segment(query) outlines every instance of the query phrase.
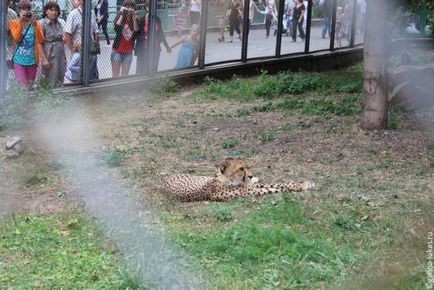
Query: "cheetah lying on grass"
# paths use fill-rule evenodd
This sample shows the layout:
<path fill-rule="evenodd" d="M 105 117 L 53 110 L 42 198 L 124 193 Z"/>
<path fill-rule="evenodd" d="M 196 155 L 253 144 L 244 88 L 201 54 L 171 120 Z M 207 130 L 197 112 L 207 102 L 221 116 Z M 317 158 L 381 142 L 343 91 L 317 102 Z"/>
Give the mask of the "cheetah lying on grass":
<path fill-rule="evenodd" d="M 192 201 L 202 201 L 206 200 L 217 201 L 223 201 L 234 198 L 249 196 L 257 196 L 284 191 L 297 191 L 306 190 L 314 187 L 314 183 L 307 181 L 300 183 L 293 182 L 273 184 L 266 184 L 258 183 L 258 179 L 251 174 L 249 166 L 243 160 L 239 159 L 227 158 L 223 163 L 218 166 L 214 177 L 202 176 L 196 176 L 185 174 L 178 174 L 170 176 L 166 181 L 166 187 L 169 193 L 181 201 L 187 202 Z"/>

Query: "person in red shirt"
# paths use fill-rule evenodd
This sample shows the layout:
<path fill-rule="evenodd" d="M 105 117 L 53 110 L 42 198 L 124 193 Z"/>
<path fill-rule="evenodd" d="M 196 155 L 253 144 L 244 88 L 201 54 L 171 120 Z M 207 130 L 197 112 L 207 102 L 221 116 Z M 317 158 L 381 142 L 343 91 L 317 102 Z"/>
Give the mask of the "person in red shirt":
<path fill-rule="evenodd" d="M 114 20 L 114 28 L 116 35 L 113 43 L 111 56 L 112 76 L 114 78 L 120 76 L 128 76 L 133 56 L 134 43 L 139 31 L 138 18 L 135 1 L 133 0 L 124 0 L 122 5 Z"/>

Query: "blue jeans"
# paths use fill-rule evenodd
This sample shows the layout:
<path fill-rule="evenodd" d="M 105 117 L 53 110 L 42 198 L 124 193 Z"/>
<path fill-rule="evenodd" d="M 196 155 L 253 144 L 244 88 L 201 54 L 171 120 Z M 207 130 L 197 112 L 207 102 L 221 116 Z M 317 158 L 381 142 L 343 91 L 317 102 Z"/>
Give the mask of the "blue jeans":
<path fill-rule="evenodd" d="M 322 31 L 322 35 L 324 38 L 328 31 L 329 37 L 330 35 L 330 17 L 325 15 L 324 14 L 323 22 Z"/>
<path fill-rule="evenodd" d="M 132 52 L 128 53 L 127 51 L 127 53 L 112 51 L 111 56 L 111 61 L 123 62 L 127 62 L 131 63 L 133 59 L 133 54 Z"/>

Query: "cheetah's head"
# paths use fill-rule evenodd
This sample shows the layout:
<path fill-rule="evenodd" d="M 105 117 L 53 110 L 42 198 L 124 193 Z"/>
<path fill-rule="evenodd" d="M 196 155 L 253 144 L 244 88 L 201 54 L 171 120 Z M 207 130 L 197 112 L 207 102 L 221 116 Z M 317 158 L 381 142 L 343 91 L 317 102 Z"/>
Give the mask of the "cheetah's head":
<path fill-rule="evenodd" d="M 250 168 L 244 160 L 237 158 L 227 158 L 217 167 L 217 174 L 231 184 L 236 186 L 239 185 L 256 183 L 259 181 L 257 177 L 254 177 L 250 170 Z"/>

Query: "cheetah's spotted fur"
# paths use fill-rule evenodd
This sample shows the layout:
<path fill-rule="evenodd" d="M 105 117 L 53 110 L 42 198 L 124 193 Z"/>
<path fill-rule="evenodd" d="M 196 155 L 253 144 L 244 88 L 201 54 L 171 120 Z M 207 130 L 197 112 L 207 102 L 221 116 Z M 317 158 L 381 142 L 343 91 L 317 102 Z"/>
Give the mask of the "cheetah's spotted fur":
<path fill-rule="evenodd" d="M 243 160 L 239 159 L 227 158 L 216 170 L 214 177 L 202 176 L 197 176 L 186 174 L 178 174 L 170 176 L 166 182 L 166 187 L 169 192 L 178 199 L 184 202 L 209 200 L 214 201 L 223 201 L 234 198 L 249 196 L 257 196 L 284 191 L 297 191 L 306 190 L 314 187 L 314 183 L 307 181 L 300 183 L 294 182 L 271 184 L 258 183 L 258 179 L 251 174 L 249 166 Z"/>

